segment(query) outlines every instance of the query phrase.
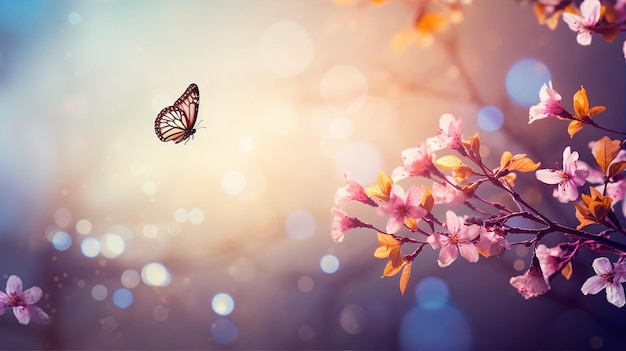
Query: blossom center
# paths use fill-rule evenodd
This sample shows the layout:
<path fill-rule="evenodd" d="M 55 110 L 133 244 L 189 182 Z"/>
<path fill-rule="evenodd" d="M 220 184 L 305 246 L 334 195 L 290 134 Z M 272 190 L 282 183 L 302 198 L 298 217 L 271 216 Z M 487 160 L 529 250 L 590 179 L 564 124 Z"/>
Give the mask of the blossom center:
<path fill-rule="evenodd" d="M 607 274 L 602 274 L 601 277 L 608 283 L 613 283 L 614 281 L 614 274 L 612 273 L 605 273 Z"/>
<path fill-rule="evenodd" d="M 11 307 L 24 306 L 26 305 L 22 300 L 20 296 L 16 295 L 9 295 L 9 306 Z"/>

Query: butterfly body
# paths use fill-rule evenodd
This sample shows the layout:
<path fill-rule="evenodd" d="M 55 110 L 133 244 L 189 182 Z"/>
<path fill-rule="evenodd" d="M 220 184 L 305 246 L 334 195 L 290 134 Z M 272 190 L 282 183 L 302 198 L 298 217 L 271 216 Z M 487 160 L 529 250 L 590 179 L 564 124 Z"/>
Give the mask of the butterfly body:
<path fill-rule="evenodd" d="M 165 107 L 157 116 L 154 127 L 158 138 L 163 142 L 172 141 L 176 143 L 185 142 L 196 133 L 195 127 L 199 106 L 199 90 L 196 84 L 192 83 L 175 103 L 171 106 Z"/>

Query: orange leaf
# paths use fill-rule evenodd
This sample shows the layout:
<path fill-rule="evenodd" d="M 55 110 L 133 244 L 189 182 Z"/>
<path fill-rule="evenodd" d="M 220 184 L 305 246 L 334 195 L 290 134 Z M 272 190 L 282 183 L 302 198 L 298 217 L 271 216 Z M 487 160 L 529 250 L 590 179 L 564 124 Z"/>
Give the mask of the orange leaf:
<path fill-rule="evenodd" d="M 393 184 L 393 180 L 387 175 L 383 171 L 379 171 L 377 180 L 377 184 L 370 186 L 365 189 L 366 194 L 370 197 L 375 197 L 383 201 L 387 202 L 389 201 L 390 191 Z"/>
<path fill-rule="evenodd" d="M 606 107 L 604 106 L 598 105 L 600 106 L 595 106 L 590 109 L 588 115 L 589 113 L 589 117 L 592 117 L 606 110 Z"/>
<path fill-rule="evenodd" d="M 572 120 L 568 126 L 568 133 L 570 136 L 570 138 L 574 138 L 572 137 L 583 128 L 584 124 L 581 122 L 577 120 Z"/>
<path fill-rule="evenodd" d="M 406 217 L 405 220 L 404 225 L 409 229 L 414 232 L 417 231 L 417 227 L 418 223 L 417 219 L 410 217 Z"/>
<path fill-rule="evenodd" d="M 609 166 L 607 177 L 610 178 L 623 171 L 626 169 L 626 161 L 621 161 L 613 163 Z"/>
<path fill-rule="evenodd" d="M 605 176 L 608 176 L 608 170 L 611 163 L 615 158 L 620 150 L 620 144 L 621 144 L 619 140 L 612 140 L 605 136 L 598 140 L 592 149 L 592 153 L 597 163 L 601 168 Z"/>
<path fill-rule="evenodd" d="M 615 39 L 619 32 L 619 28 L 615 25 L 614 24 L 610 24 L 601 27 L 597 30 L 607 42 L 611 42 Z"/>
<path fill-rule="evenodd" d="M 468 141 L 462 141 L 462 143 L 466 151 L 469 155 L 473 156 L 478 160 L 480 160 L 480 138 L 478 133 L 475 133 L 475 135 L 471 137 L 470 136 Z"/>
<path fill-rule="evenodd" d="M 426 209 L 429 213 L 431 212 L 434 206 L 434 198 L 432 194 L 432 191 L 427 186 L 423 185 L 422 186 L 422 187 L 424 191 L 424 195 L 422 199 L 421 206 Z"/>
<path fill-rule="evenodd" d="M 570 279 L 573 272 L 573 268 L 571 262 L 571 261 L 567 263 L 567 265 L 562 268 L 561 273 L 565 278 L 565 279 L 569 280 Z"/>
<path fill-rule="evenodd" d="M 574 107 L 577 117 L 587 116 L 589 109 L 589 105 L 587 96 L 586 91 L 582 85 L 580 90 L 575 93 L 573 99 Z"/>
<path fill-rule="evenodd" d="M 400 272 L 404 264 L 404 262 L 398 265 L 395 265 L 391 260 L 389 261 L 388 261 L 385 267 L 384 272 L 381 278 L 394 276 L 395 275 Z"/>
<path fill-rule="evenodd" d="M 408 262 L 404 266 L 400 279 L 399 285 L 401 294 L 404 295 L 410 277 L 410 273 L 412 264 L 412 261 Z"/>

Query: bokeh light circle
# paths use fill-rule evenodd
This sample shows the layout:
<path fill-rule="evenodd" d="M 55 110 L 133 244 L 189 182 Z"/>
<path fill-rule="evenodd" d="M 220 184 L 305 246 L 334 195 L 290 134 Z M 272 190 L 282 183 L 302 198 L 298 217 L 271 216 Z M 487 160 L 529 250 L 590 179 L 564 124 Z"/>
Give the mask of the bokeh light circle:
<path fill-rule="evenodd" d="M 314 281 L 313 280 L 310 276 L 306 275 L 299 278 L 297 284 L 299 290 L 303 292 L 309 292 L 313 289 L 314 285 Z"/>
<path fill-rule="evenodd" d="M 316 227 L 315 217 L 309 212 L 304 210 L 294 210 L 288 214 L 285 220 L 285 227 L 286 231 L 291 238 L 298 240 L 302 240 L 306 239 L 310 237 L 315 233 Z"/>
<path fill-rule="evenodd" d="M 56 249 L 60 251 L 64 251 L 68 250 L 71 246 L 72 242 L 72 240 L 71 236 L 67 233 L 63 231 L 59 231 L 55 233 L 52 239 L 52 243 L 55 248 Z"/>
<path fill-rule="evenodd" d="M 337 257 L 331 254 L 327 254 L 322 257 L 320 261 L 320 267 L 322 271 L 328 274 L 332 274 L 336 272 L 339 268 L 339 261 Z"/>
<path fill-rule="evenodd" d="M 455 350 L 459 351 L 470 350 L 472 345 L 472 332 L 469 323 L 466 318 L 459 310 L 452 306 L 448 305 L 438 309 L 426 309 L 420 306 L 415 306 L 408 311 L 402 320 L 399 330 L 399 342 L 402 350 Z"/>
<path fill-rule="evenodd" d="M 156 262 L 145 264 L 141 272 L 141 277 L 145 284 L 152 286 L 158 286 L 163 287 L 169 285 L 171 281 L 171 275 L 167 268 L 161 264 Z"/>
<path fill-rule="evenodd" d="M 114 258 L 118 256 L 123 253 L 126 247 L 125 241 L 121 236 L 117 234 L 107 233 L 102 237 L 101 242 L 101 249 L 102 255 L 108 258 Z"/>
<path fill-rule="evenodd" d="M 182 223 L 187 222 L 189 218 L 189 213 L 186 209 L 180 208 L 178 209 L 176 209 L 174 213 L 174 217 L 177 222 Z"/>
<path fill-rule="evenodd" d="M 539 91 L 544 83 L 548 83 L 551 79 L 551 73 L 547 66 L 542 62 L 536 59 L 529 58 L 522 59 L 514 63 L 509 69 L 507 73 L 505 83 L 507 92 L 512 101 L 523 107 L 529 107 L 539 102 Z"/>
<path fill-rule="evenodd" d="M 486 131 L 491 132 L 499 130 L 502 126 L 504 122 L 504 116 L 500 109 L 494 106 L 488 105 L 480 109 L 477 115 L 477 121 L 478 125 L 482 130 Z"/>
<path fill-rule="evenodd" d="M 229 294 L 223 293 L 217 293 L 213 298 L 211 304 L 213 311 L 219 315 L 224 316 L 231 314 L 235 307 L 235 303 L 233 299 Z"/>
<path fill-rule="evenodd" d="M 92 229 L 92 225 L 90 221 L 85 219 L 81 219 L 77 221 L 76 226 L 76 230 L 79 234 L 86 235 L 90 233 Z"/>
<path fill-rule="evenodd" d="M 222 188 L 227 194 L 232 195 L 239 195 L 245 190 L 247 182 L 246 178 L 241 172 L 234 170 L 227 170 L 223 175 L 221 180 Z"/>
<path fill-rule="evenodd" d="M 95 238 L 85 238 L 81 243 L 81 251 L 83 255 L 89 258 L 93 258 L 95 257 L 100 253 L 101 247 L 100 241 Z"/>
<path fill-rule="evenodd" d="M 127 288 L 131 289 L 136 287 L 139 283 L 141 280 L 139 273 L 135 270 L 131 269 L 127 269 L 122 273 L 121 278 L 122 285 Z"/>
<path fill-rule="evenodd" d="M 214 322 L 211 326 L 210 334 L 214 342 L 221 345 L 227 345 L 232 343 L 237 339 L 238 329 L 235 323 L 231 320 L 227 318 L 220 318 Z"/>
<path fill-rule="evenodd" d="M 350 334 L 355 335 L 362 333 L 365 329 L 367 320 L 367 316 L 363 308 L 357 305 L 352 304 L 345 307 L 342 311 L 340 317 L 340 324 L 345 331 Z"/>
<path fill-rule="evenodd" d="M 97 284 L 92 288 L 91 292 L 92 298 L 93 298 L 98 301 L 102 301 L 106 298 L 108 294 L 108 290 L 105 286 L 101 284 Z"/>
<path fill-rule="evenodd" d="M 133 302 L 133 295 L 131 291 L 125 288 L 120 288 L 115 291 L 112 296 L 113 302 L 116 307 L 123 309 L 127 308 L 131 306 Z"/>
<path fill-rule="evenodd" d="M 157 186 L 155 182 L 151 181 L 147 181 L 145 182 L 144 182 L 142 187 L 144 194 L 148 195 L 152 195 L 156 194 L 157 190 Z"/>
<path fill-rule="evenodd" d="M 197 225 L 203 223 L 203 222 L 205 218 L 204 211 L 200 209 L 196 208 L 189 210 L 189 223 Z"/>
<path fill-rule="evenodd" d="M 418 303 L 422 308 L 429 309 L 437 309 L 446 305 L 449 297 L 449 290 L 447 284 L 441 279 L 434 277 L 428 277 L 423 279 L 419 282 L 415 291 L 415 296 Z"/>
<path fill-rule="evenodd" d="M 75 12 L 70 12 L 68 16 L 68 22 L 73 25 L 77 25 L 81 23 L 82 17 L 80 14 L 80 13 L 73 11 Z"/>

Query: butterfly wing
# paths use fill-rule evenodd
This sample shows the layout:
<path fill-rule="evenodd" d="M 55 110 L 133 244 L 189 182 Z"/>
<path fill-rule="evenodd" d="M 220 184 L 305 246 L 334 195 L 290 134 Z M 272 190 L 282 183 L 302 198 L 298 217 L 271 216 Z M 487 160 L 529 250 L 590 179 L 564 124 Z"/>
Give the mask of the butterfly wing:
<path fill-rule="evenodd" d="M 189 86 L 179 99 L 175 102 L 173 106 L 179 108 L 184 112 L 185 118 L 183 119 L 184 127 L 187 129 L 193 129 L 196 122 L 199 106 L 199 90 L 196 84 L 192 83 Z"/>
<path fill-rule="evenodd" d="M 155 132 L 161 141 L 165 142 L 173 140 L 176 144 L 188 138 L 191 135 L 190 130 L 185 124 L 187 123 L 187 118 L 183 110 L 175 106 L 170 106 L 165 108 L 160 112 L 155 121 Z"/>

